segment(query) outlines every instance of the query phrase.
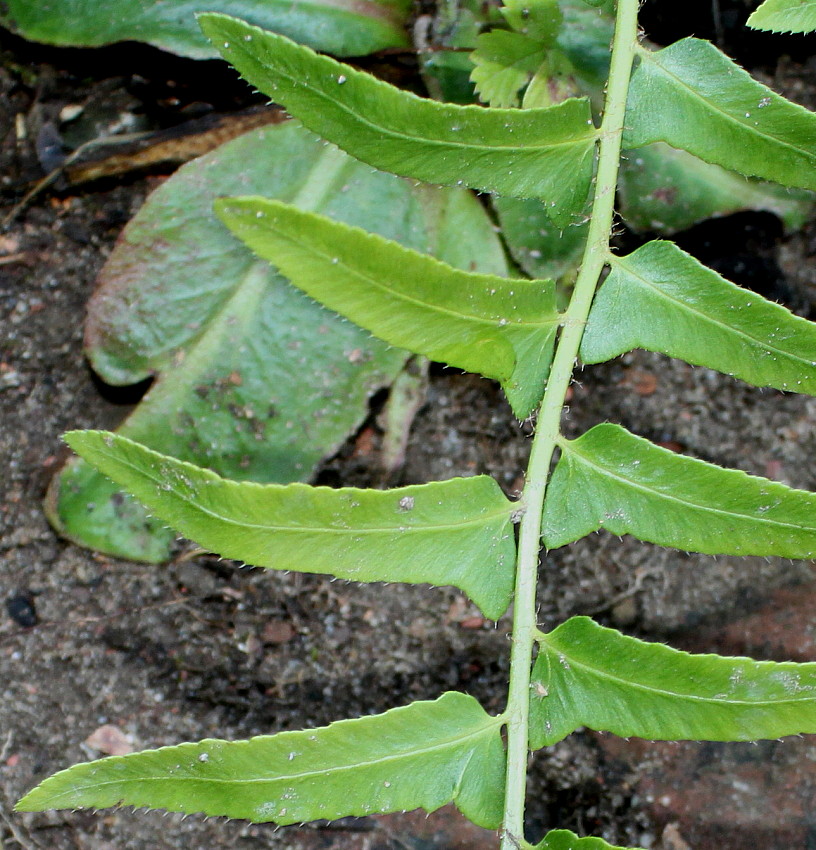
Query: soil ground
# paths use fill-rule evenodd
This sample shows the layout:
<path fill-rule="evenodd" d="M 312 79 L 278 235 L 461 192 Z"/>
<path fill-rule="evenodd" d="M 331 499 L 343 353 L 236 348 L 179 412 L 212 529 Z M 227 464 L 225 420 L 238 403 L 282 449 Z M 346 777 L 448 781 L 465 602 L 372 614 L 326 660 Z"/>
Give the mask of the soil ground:
<path fill-rule="evenodd" d="M 162 173 L 42 192 L 0 237 L 0 597 L 0 847 L 95 850 L 198 848 L 453 848 L 497 846 L 493 836 L 470 828 L 449 811 L 431 818 L 397 816 L 291 828 L 118 811 L 12 815 L 13 801 L 54 770 L 100 754 L 86 739 L 101 726 L 114 725 L 139 749 L 207 737 L 240 738 L 372 713 L 456 687 L 475 695 L 491 711 L 502 710 L 507 671 L 509 621 L 484 622 L 468 601 L 449 589 L 333 583 L 309 575 L 276 575 L 202 559 L 156 567 L 99 556 L 57 538 L 43 517 L 40 500 L 63 455 L 59 434 L 74 427 L 115 427 L 133 399 L 95 384 L 82 355 L 84 305 L 117 235 Z M 759 748 L 662 748 L 579 733 L 534 757 L 529 781 L 531 836 L 560 825 L 618 843 L 668 850 L 736 850 L 762 836 L 768 846 L 815 847 L 816 823 L 811 820 L 816 752 L 812 739 Z M 545 557 L 540 580 L 540 622 L 549 629 L 573 614 L 588 614 L 635 635 L 700 651 L 729 650 L 773 659 L 806 645 L 800 660 L 816 660 L 812 620 L 813 564 L 764 559 L 706 558 L 615 538 L 603 533 Z M 563 424 L 570 435 L 606 419 L 685 453 L 816 490 L 816 399 L 751 388 L 707 370 L 640 352 L 580 373 Z M 136 46 L 89 53 L 36 47 L 0 35 L 0 215 L 7 215 L 30 182 L 43 176 L 44 128 L 69 104 L 87 101 L 144 117 L 150 127 L 172 124 L 207 98 L 201 89 L 212 84 L 219 93 L 218 110 L 242 101 L 224 67 L 197 66 Z M 495 385 L 437 369 L 413 430 L 399 484 L 482 472 L 493 474 L 509 493 L 519 486 L 529 447 L 529 427 L 517 424 Z M 786 237 L 772 216 L 742 214 L 694 230 L 683 245 L 736 276 L 773 283 L 793 307 L 807 316 L 816 300 L 816 225 Z M 804 103 L 816 100 L 816 65 L 797 47 L 790 56 L 764 58 L 752 66 Z M 377 456 L 358 435 L 327 467 L 340 483 L 364 484 L 377 479 Z"/>

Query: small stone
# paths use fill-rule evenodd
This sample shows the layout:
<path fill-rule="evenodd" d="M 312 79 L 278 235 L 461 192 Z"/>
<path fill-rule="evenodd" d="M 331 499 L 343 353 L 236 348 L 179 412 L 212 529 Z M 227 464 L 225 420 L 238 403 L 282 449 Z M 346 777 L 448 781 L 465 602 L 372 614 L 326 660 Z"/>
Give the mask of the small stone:
<path fill-rule="evenodd" d="M 33 595 L 28 591 L 22 591 L 13 595 L 6 600 L 6 607 L 8 614 L 15 623 L 23 628 L 31 628 L 35 626 L 39 623 L 39 618 L 35 608 Z"/>
<path fill-rule="evenodd" d="M 271 620 L 264 625 L 262 633 L 262 639 L 264 643 L 278 645 L 284 644 L 290 641 L 296 634 L 294 626 L 290 622 L 283 620 Z"/>
<path fill-rule="evenodd" d="M 468 605 L 467 601 L 463 596 L 457 595 L 451 603 L 447 612 L 445 619 L 446 624 L 461 622 L 465 618 Z"/>
<path fill-rule="evenodd" d="M 96 729 L 85 741 L 86 745 L 103 753 L 119 756 L 129 754 L 135 750 L 129 737 L 118 727 L 112 724 L 105 724 Z"/>
<path fill-rule="evenodd" d="M 611 616 L 614 624 L 618 627 L 622 627 L 631 626 L 637 619 L 638 612 L 636 600 L 631 595 L 614 605 L 611 611 Z"/>
<path fill-rule="evenodd" d="M 206 597 L 217 593 L 219 583 L 217 577 L 204 566 L 193 561 L 185 561 L 177 567 L 176 577 L 179 584 L 191 595 L 199 597 Z"/>
<path fill-rule="evenodd" d="M 691 850 L 690 846 L 683 838 L 676 823 L 670 823 L 664 829 L 661 837 L 665 850 Z"/>
<path fill-rule="evenodd" d="M 626 378 L 626 384 L 632 387 L 637 394 L 641 396 L 650 396 L 656 391 L 658 384 L 658 379 L 656 375 L 648 370 L 637 368 L 633 368 L 629 372 Z"/>

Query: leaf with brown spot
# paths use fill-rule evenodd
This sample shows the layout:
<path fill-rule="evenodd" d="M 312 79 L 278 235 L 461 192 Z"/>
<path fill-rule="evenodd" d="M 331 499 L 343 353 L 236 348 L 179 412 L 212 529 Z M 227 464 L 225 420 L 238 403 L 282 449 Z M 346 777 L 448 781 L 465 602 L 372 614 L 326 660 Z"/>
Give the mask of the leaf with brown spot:
<path fill-rule="evenodd" d="M 214 198 L 243 192 L 248 184 L 261 193 L 373 231 L 456 264 L 475 262 L 484 271 L 502 275 L 507 269 L 496 235 L 478 202 L 463 190 L 428 189 L 371 169 L 312 136 L 293 122 L 252 131 L 186 166 L 154 192 L 126 229 L 100 276 L 99 287 L 90 303 L 85 347 L 93 367 L 108 384 L 128 385 L 157 375 L 154 385 L 118 432 L 163 453 L 209 468 L 227 477 L 273 484 L 309 479 L 322 458 L 334 452 L 367 415 L 370 395 L 393 380 L 408 356 L 318 305 L 294 288 L 271 265 L 258 259 L 224 228 L 211 211 Z M 60 532 L 83 545 L 124 557 L 155 562 L 166 559 L 174 534 L 85 463 L 73 459 L 54 480 L 47 499 L 50 519 Z"/>

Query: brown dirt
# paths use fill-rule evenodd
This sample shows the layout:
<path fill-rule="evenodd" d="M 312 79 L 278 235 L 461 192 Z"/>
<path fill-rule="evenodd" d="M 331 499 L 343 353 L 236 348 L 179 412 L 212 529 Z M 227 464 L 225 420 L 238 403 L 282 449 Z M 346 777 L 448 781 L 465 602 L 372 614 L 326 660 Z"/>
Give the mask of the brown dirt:
<path fill-rule="evenodd" d="M 114 427 L 128 408 L 93 382 L 82 356 L 82 315 L 96 275 L 121 228 L 161 174 L 75 189 L 59 188 L 39 196 L 0 237 L 0 453 L 4 467 L 0 495 L 0 596 L 0 646 L 0 845 L 8 847 L 96 850 L 228 846 L 252 848 L 410 848 L 491 846 L 450 814 L 427 822 L 397 817 L 275 830 L 272 826 L 117 811 L 11 815 L 11 806 L 26 790 L 57 769 L 99 754 L 84 741 L 103 724 L 114 724 L 139 748 L 209 737 L 240 738 L 375 712 L 456 687 L 472 693 L 491 711 L 501 710 L 507 673 L 508 621 L 481 624 L 469 602 L 452 590 L 328 582 L 320 577 L 272 574 L 202 559 L 155 567 L 95 555 L 57 538 L 44 519 L 40 504 L 47 482 L 62 457 L 60 434 L 71 427 Z M 816 399 L 750 388 L 716 374 L 643 352 L 579 373 L 564 425 L 571 434 L 606 419 L 696 456 L 816 490 Z M 550 628 L 572 614 L 586 613 L 640 636 L 691 647 L 703 627 L 714 650 L 720 626 L 761 610 L 776 589 L 813 581 L 813 564 L 689 555 L 599 534 L 544 559 L 540 585 L 540 622 Z M 695 835 L 698 850 L 709 847 L 703 823 L 717 804 L 719 850 L 741 850 L 748 835 L 739 799 L 697 799 L 697 812 L 654 806 L 654 755 L 635 746 L 629 754 L 588 734 L 578 734 L 536 756 L 529 776 L 531 833 L 561 825 L 619 843 L 678 850 Z M 42 175 L 33 144 L 39 128 L 76 100 L 114 99 L 119 110 L 143 109 L 154 126 L 168 120 L 160 108 L 165 82 L 139 87 L 132 74 L 159 79 L 156 51 L 100 52 L 93 64 L 77 52 L 36 49 L 10 38 L 0 57 L 0 216 L 9 211 L 27 182 Z M 495 385 L 483 380 L 438 370 L 414 428 L 400 484 L 487 471 L 509 491 L 519 486 L 529 446 L 529 429 L 515 422 Z M 782 266 L 799 305 L 813 301 L 814 229 L 761 248 Z M 340 481 L 359 484 L 376 478 L 376 459 L 362 439 L 327 464 Z M 761 753 L 791 783 L 814 752 L 812 741 L 790 741 Z M 180 90 L 201 73 L 183 62 L 169 62 Z M 682 752 L 670 778 L 682 791 L 682 779 L 698 762 Z M 785 70 L 813 97 L 813 75 L 788 63 Z M 768 846 L 814 846 L 773 840 L 787 834 L 782 827 L 768 836 Z M 722 748 L 706 751 L 705 759 L 727 761 Z"/>

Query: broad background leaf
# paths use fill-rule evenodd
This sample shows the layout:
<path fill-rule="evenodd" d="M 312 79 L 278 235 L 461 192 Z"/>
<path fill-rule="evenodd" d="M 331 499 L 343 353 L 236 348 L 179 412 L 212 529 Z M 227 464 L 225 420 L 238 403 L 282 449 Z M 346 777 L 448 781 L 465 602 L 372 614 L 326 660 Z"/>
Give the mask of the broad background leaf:
<path fill-rule="evenodd" d="M 565 226 L 583 209 L 592 173 L 596 135 L 587 99 L 573 99 L 544 110 L 486 110 L 480 107 L 445 104 L 417 97 L 285 39 L 224 15 L 202 15 L 199 20 L 205 33 L 247 81 L 279 103 L 317 133 L 374 167 L 433 183 L 460 185 L 521 197 L 536 197 L 546 201 L 553 219 Z"/>
<path fill-rule="evenodd" d="M 612 1 L 606 0 L 593 4 L 598 8 L 593 8 L 583 0 L 561 0 L 559 4 L 564 18 L 557 42 L 559 47 L 569 59 L 580 78 L 588 88 L 597 92 L 593 96 L 593 102 L 600 107 L 603 89 L 608 75 L 609 59 L 609 47 L 612 40 L 614 28 L 614 10 Z"/>
<path fill-rule="evenodd" d="M 816 324 L 794 315 L 781 306 L 733 284 L 669 242 L 651 241 L 628 256 L 612 259 L 610 273 L 595 297 L 579 354 L 586 363 L 599 363 L 637 347 L 656 351 L 735 376 L 751 384 L 816 395 Z"/>
<path fill-rule="evenodd" d="M 45 780 L 16 805 L 19 812 L 59 808 L 96 808 L 125 805 L 285 824 L 422 808 L 430 812 L 451 801 L 474 823 L 494 829 L 501 823 L 505 758 L 498 718 L 488 716 L 473 697 L 450 691 L 433 702 L 418 702 L 377 715 L 337 722 L 322 728 L 260 736 L 244 741 L 206 740 L 75 765 Z"/>
<path fill-rule="evenodd" d="M 639 231 L 654 231 L 666 235 L 688 228 L 706 219 L 743 210 L 764 210 L 776 214 L 790 231 L 797 229 L 805 223 L 813 207 L 814 198 L 810 193 L 748 178 L 697 158 L 686 152 L 661 143 L 623 152 L 618 188 L 621 215 L 630 226 Z"/>
<path fill-rule="evenodd" d="M 540 639 L 539 653 L 532 673 L 530 731 L 532 749 L 553 744 L 581 726 L 622 736 L 658 740 L 750 741 L 816 731 L 816 663 L 775 662 L 707 655 L 693 655 L 656 643 L 647 643 L 596 624 L 587 617 L 574 617 Z"/>
<path fill-rule="evenodd" d="M 450 263 L 501 275 L 507 270 L 502 249 L 480 204 L 465 191 L 418 187 L 387 174 L 377 173 L 324 143 L 293 122 L 254 131 L 185 166 L 152 195 L 126 229 L 100 277 L 100 285 L 89 306 L 86 345 L 93 368 L 109 383 L 123 385 L 157 374 L 159 378 L 119 432 L 162 452 L 207 467 L 225 476 L 251 480 L 281 482 L 309 479 L 318 461 L 335 450 L 367 414 L 369 396 L 396 376 L 407 354 L 392 349 L 306 298 L 265 262 L 257 260 L 216 218 L 211 208 L 215 197 L 240 193 L 248 188 L 330 215 L 440 256 Z M 174 536 L 136 504 L 124 499 L 113 484 L 83 463 L 71 461 L 55 480 L 49 493 L 50 519 L 65 536 L 105 552 L 155 563 L 167 557 Z"/>
<path fill-rule="evenodd" d="M 313 487 L 299 483 L 280 485 L 231 481 L 107 432 L 79 431 L 65 435 L 69 445 L 98 470 L 109 477 L 144 504 L 152 514 L 212 552 L 262 567 L 332 575 L 358 581 L 386 581 L 458 586 L 469 595 L 488 617 L 498 620 L 509 604 L 514 574 L 515 541 L 511 521 L 512 506 L 492 477 L 478 476 L 382 491 L 370 489 Z"/>
<path fill-rule="evenodd" d="M 542 528 L 546 547 L 557 548 L 602 528 L 619 535 L 630 534 L 641 540 L 704 554 L 771 555 L 793 558 L 812 558 L 816 552 L 816 495 L 735 470 L 725 469 L 660 448 L 616 425 L 606 423 L 594 427 L 574 441 L 561 440 L 561 456 L 548 487 Z"/>
<path fill-rule="evenodd" d="M 502 234 L 512 257 L 526 273 L 533 277 L 561 279 L 573 277 L 583 253 L 588 227 L 586 223 L 560 228 L 550 220 L 545 207 L 541 202 L 531 199 L 519 199 L 504 197 L 494 197 L 491 202 L 500 223 Z"/>
<path fill-rule="evenodd" d="M 178 54 L 195 58 L 212 58 L 218 55 L 201 33 L 195 19 L 196 13 L 208 11 L 232 14 L 311 46 L 338 55 L 360 55 L 391 47 L 408 46 L 405 27 L 410 4 L 402 0 L 311 0 L 307 3 L 293 3 L 286 0 L 129 0 L 6 0 L 0 13 L 0 22 L 31 40 L 66 46 L 97 46 L 125 40 L 143 41 Z"/>
<path fill-rule="evenodd" d="M 517 417 L 528 416 L 543 394 L 560 315 L 555 308 L 555 287 L 553 281 L 517 279 L 463 272 L 433 258 L 355 228 L 280 203 L 257 198 L 219 200 L 215 209 L 226 225 L 254 251 L 277 266 L 291 282 L 322 303 L 386 341 L 451 365 L 500 380 Z"/>
<path fill-rule="evenodd" d="M 749 17 L 747 23 L 751 28 L 781 32 L 807 33 L 816 30 L 816 0 L 765 0 Z"/>
<path fill-rule="evenodd" d="M 816 115 L 782 97 L 758 82 L 710 43 L 694 38 L 687 38 L 656 52 L 641 51 L 641 62 L 632 76 L 623 146 L 633 148 L 660 141 L 689 152 L 705 160 L 753 177 L 758 177 L 788 186 L 816 190 Z"/>
<path fill-rule="evenodd" d="M 539 844 L 535 845 L 534 850 L 638 850 L 638 848 L 623 848 L 615 845 L 611 845 L 602 839 L 595 837 L 580 837 L 568 830 L 559 830 L 549 832 Z"/>

